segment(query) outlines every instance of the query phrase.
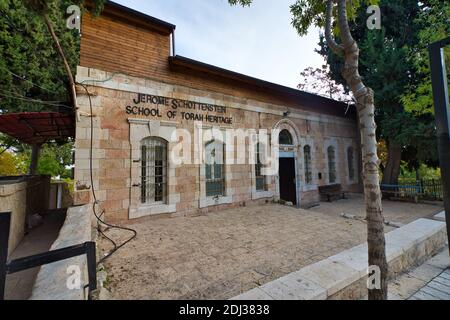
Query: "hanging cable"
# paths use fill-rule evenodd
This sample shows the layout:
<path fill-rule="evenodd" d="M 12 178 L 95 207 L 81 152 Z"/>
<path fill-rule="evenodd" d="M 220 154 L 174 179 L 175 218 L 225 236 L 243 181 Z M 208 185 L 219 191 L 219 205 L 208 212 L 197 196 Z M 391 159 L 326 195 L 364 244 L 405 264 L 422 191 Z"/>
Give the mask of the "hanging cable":
<path fill-rule="evenodd" d="M 73 108 L 66 105 L 60 104 L 59 101 L 46 101 L 29 98 L 12 92 L 4 93 L 2 93 L 7 91 L 0 90 L 0 96 L 7 98 L 20 100 L 25 102 L 42 104 L 45 105 L 59 107 L 67 108 L 72 110 Z"/>
<path fill-rule="evenodd" d="M 93 177 L 93 136 L 94 132 L 93 127 L 93 109 L 92 104 L 91 95 L 86 86 L 82 83 L 78 83 L 85 90 L 89 100 L 90 110 L 90 154 L 89 161 L 90 179 L 92 192 L 94 200 L 93 205 L 93 213 L 97 220 L 97 229 L 100 234 L 109 241 L 113 244 L 113 249 L 109 252 L 101 259 L 98 261 L 97 265 L 103 262 L 107 259 L 118 250 L 137 237 L 137 231 L 133 229 L 125 227 L 109 224 L 102 219 L 106 210 L 102 209 L 99 215 L 97 212 L 97 206 L 100 206 L 96 195 Z M 100 224 L 101 224 L 113 229 L 117 229 L 131 232 L 134 235 L 119 245 L 112 239 L 107 236 L 100 228 Z"/>
<path fill-rule="evenodd" d="M 4 69 L 14 77 L 25 82 L 27 82 L 33 85 L 34 86 L 39 88 L 50 93 L 57 95 L 58 93 L 49 89 L 43 87 L 34 83 L 30 80 L 27 79 L 23 76 L 18 75 L 7 69 Z"/>

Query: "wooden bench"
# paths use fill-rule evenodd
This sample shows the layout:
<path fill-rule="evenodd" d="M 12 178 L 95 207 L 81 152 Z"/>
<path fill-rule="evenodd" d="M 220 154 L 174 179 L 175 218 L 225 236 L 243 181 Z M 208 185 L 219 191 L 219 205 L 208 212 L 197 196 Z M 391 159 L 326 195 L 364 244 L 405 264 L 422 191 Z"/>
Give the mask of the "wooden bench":
<path fill-rule="evenodd" d="M 326 196 L 328 202 L 332 202 L 333 199 L 346 199 L 346 193 L 348 192 L 342 191 L 342 187 L 341 184 L 332 184 L 334 185 L 320 186 L 319 188 L 319 192 L 321 196 Z"/>

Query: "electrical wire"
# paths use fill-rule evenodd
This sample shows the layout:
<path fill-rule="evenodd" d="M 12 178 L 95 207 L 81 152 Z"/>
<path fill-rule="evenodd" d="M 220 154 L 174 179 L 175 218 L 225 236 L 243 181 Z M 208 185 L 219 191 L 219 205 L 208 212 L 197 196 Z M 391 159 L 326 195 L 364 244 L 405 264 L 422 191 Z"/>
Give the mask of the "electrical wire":
<path fill-rule="evenodd" d="M 36 103 L 50 106 L 61 107 L 70 109 L 74 109 L 72 107 L 58 103 L 58 101 L 48 101 L 38 100 L 26 97 L 12 92 L 8 92 L 8 93 L 12 93 L 14 95 L 7 94 L 0 92 L 0 96 L 2 96 L 6 98 L 15 99 L 23 101 L 32 103 Z M 7 91 L 2 91 L 5 92 Z"/>
<path fill-rule="evenodd" d="M 21 80 L 25 82 L 27 82 L 41 89 L 50 93 L 57 94 L 56 92 L 49 89 L 43 87 L 34 83 L 30 80 L 26 79 L 24 76 L 20 76 L 7 69 L 5 69 L 6 71 L 16 78 Z"/>
<path fill-rule="evenodd" d="M 88 96 L 90 108 L 90 156 L 89 160 L 90 179 L 92 192 L 94 200 L 93 205 L 93 213 L 97 220 L 97 229 L 100 234 L 109 241 L 113 244 L 113 249 L 109 252 L 102 258 L 98 261 L 97 266 L 106 260 L 114 254 L 118 250 L 137 237 L 137 231 L 133 229 L 125 227 L 115 225 L 105 222 L 102 218 L 106 212 L 103 208 L 98 215 L 96 208 L 99 203 L 96 195 L 93 177 L 93 132 L 94 134 L 93 125 L 93 110 L 91 96 L 86 86 L 81 83 L 77 83 L 82 86 Z M 134 235 L 119 245 L 112 239 L 105 234 L 100 228 L 100 224 L 104 225 L 109 228 L 122 230 L 132 232 Z"/>

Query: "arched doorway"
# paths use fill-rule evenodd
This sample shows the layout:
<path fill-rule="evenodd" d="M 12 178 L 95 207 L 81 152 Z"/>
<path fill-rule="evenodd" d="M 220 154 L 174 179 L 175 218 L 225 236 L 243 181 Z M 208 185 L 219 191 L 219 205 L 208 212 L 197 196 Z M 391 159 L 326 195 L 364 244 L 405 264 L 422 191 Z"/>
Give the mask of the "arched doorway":
<path fill-rule="evenodd" d="M 295 206 L 299 204 L 299 194 L 298 196 L 299 184 L 297 162 L 298 140 L 298 136 L 295 124 L 291 121 L 287 119 L 282 119 L 274 128 L 280 130 L 278 135 L 279 157 L 278 188 L 279 199 L 290 202 Z"/>

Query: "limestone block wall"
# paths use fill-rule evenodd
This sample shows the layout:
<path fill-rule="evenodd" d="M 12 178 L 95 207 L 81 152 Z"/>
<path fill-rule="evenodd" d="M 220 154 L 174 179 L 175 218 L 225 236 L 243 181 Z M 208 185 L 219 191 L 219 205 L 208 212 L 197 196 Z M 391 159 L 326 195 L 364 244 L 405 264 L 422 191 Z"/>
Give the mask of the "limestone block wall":
<path fill-rule="evenodd" d="M 8 250 L 8 255 L 15 249 L 22 239 L 24 235 L 25 229 L 26 207 L 26 199 L 27 195 L 26 191 L 27 183 L 24 181 L 13 181 L 6 182 L 4 180 L 0 186 L 0 212 L 11 212 L 11 223 Z"/>
<path fill-rule="evenodd" d="M 37 214 L 45 212 L 48 208 L 48 204 L 50 176 L 24 176 L 22 177 L 3 177 L 0 181 L 0 212 L 11 212 L 11 221 L 8 251 L 9 254 L 14 250 L 23 238 L 26 227 L 26 219 L 27 215 Z"/>
<path fill-rule="evenodd" d="M 358 159 L 357 130 L 355 120 L 292 108 L 288 117 L 284 117 L 287 107 L 257 100 L 228 95 L 214 91 L 200 90 L 188 87 L 120 74 L 115 74 L 90 68 L 78 67 L 77 80 L 87 85 L 91 96 L 93 118 L 92 161 L 93 184 L 98 200 L 105 211 L 106 219 L 110 221 L 121 221 L 156 214 L 188 215 L 202 213 L 242 205 L 258 200 L 275 200 L 279 198 L 278 176 L 266 176 L 266 191 L 256 192 L 254 173 L 254 166 L 245 162 L 241 164 L 225 164 L 225 195 L 217 199 L 206 198 L 204 188 L 204 165 L 194 161 L 197 156 L 193 150 L 189 156 L 193 163 L 176 164 L 169 158 L 168 173 L 168 200 L 164 206 L 141 206 L 139 196 L 139 179 L 140 141 L 146 136 L 158 136 L 168 141 L 169 156 L 177 144 L 169 140 L 174 129 L 183 129 L 194 138 L 196 130 L 195 122 L 181 117 L 181 112 L 190 110 L 178 109 L 176 117 L 169 117 L 167 112 L 174 110 L 168 105 L 138 105 L 158 109 L 159 116 L 132 115 L 126 113 L 126 106 L 133 106 L 138 94 L 144 94 L 227 107 L 226 116 L 232 118 L 232 124 L 225 123 L 214 125 L 217 130 L 238 129 L 244 130 L 253 129 L 288 129 L 294 137 L 295 145 L 291 147 L 296 159 L 297 202 L 303 207 L 318 202 L 318 186 L 327 184 L 327 163 L 324 145 L 331 140 L 336 146 L 336 169 L 339 183 L 348 191 L 357 189 L 358 181 L 349 181 L 345 149 L 349 144 L 354 146 Z M 75 204 L 85 204 L 93 201 L 90 177 L 91 109 L 88 97 L 83 89 L 78 87 L 78 102 L 80 118 L 76 125 L 75 184 Z M 312 148 L 313 180 L 310 184 L 305 183 L 303 147 L 307 144 Z M 204 131 L 212 129 L 212 124 L 204 123 Z M 245 139 L 245 146 L 249 148 L 249 142 Z M 219 115 L 211 111 L 210 115 Z M 192 150 L 195 142 L 191 141 Z"/>

